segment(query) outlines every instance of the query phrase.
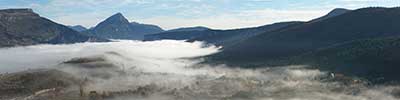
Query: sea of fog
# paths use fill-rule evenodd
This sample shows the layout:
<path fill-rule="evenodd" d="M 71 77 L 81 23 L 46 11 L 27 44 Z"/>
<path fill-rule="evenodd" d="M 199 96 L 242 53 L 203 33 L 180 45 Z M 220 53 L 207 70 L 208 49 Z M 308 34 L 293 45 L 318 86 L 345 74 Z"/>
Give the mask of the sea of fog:
<path fill-rule="evenodd" d="M 121 40 L 117 42 L 99 43 L 82 43 L 63 45 L 39 45 L 22 47 L 8 48 L 0 49 L 0 73 L 8 72 L 12 72 L 36 68 L 40 68 L 51 67 L 59 64 L 70 59 L 78 57 L 84 57 L 96 55 L 100 55 L 110 51 L 119 53 L 124 55 L 124 56 L 132 58 L 139 63 L 144 65 L 139 66 L 144 66 L 147 64 L 151 64 L 151 66 L 158 65 L 162 65 L 163 67 L 168 69 L 150 69 L 153 70 L 161 70 L 166 71 L 171 70 L 172 66 L 183 66 L 178 64 L 182 62 L 170 62 L 178 58 L 193 57 L 202 56 L 218 52 L 218 48 L 212 46 L 204 47 L 203 43 L 199 42 L 189 43 L 181 41 L 166 40 L 150 42 L 130 41 Z"/>
<path fill-rule="evenodd" d="M 128 95 L 115 98 L 115 100 L 400 100 L 396 96 L 400 95 L 400 87 L 383 85 L 375 86 L 369 86 L 362 82 L 344 82 L 334 79 L 330 73 L 324 72 L 317 69 L 310 69 L 305 66 L 299 65 L 276 67 L 269 67 L 253 69 L 243 69 L 237 66 L 233 67 L 224 65 L 212 66 L 205 64 L 197 64 L 203 59 L 187 59 L 190 58 L 208 55 L 219 52 L 220 47 L 210 46 L 206 46 L 201 42 L 196 42 L 190 43 L 182 41 L 167 40 L 146 42 L 138 41 L 122 41 L 103 43 L 84 43 L 61 45 L 40 45 L 0 49 L 0 73 L 9 73 L 40 68 L 55 68 L 80 77 L 87 77 L 93 81 L 86 88 L 97 91 L 120 91 L 133 90 L 139 87 L 150 87 L 148 91 L 152 91 L 146 96 Z M 72 65 L 62 65 L 63 62 L 76 58 L 86 58 L 89 57 L 101 57 L 105 59 L 105 62 L 110 63 L 118 69 L 123 71 L 124 75 L 118 74 L 120 71 L 89 69 L 85 69 L 77 67 L 66 67 Z M 87 75 L 91 73 L 104 73 L 111 76 L 107 78 L 101 78 Z"/>

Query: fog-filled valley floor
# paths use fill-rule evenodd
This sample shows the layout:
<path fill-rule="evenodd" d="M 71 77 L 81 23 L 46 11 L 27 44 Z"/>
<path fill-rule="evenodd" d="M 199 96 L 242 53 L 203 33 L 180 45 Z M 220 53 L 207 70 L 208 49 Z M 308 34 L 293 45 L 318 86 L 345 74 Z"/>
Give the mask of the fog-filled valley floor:
<path fill-rule="evenodd" d="M 102 43 L 84 43 L 57 45 L 39 45 L 9 48 L 0 48 L 0 100 L 89 100 L 89 98 L 99 100 L 396 100 L 400 99 L 400 86 L 387 84 L 381 85 L 372 85 L 367 81 L 361 78 L 346 76 L 339 73 L 333 73 L 321 71 L 317 69 L 313 69 L 306 65 L 298 65 L 275 67 L 266 67 L 251 69 L 240 68 L 240 66 L 210 65 L 199 63 L 204 59 L 196 57 L 204 56 L 219 52 L 220 47 L 205 45 L 201 42 L 195 42 L 191 43 L 182 41 L 166 40 L 145 42 L 139 41 L 121 41 Z"/>

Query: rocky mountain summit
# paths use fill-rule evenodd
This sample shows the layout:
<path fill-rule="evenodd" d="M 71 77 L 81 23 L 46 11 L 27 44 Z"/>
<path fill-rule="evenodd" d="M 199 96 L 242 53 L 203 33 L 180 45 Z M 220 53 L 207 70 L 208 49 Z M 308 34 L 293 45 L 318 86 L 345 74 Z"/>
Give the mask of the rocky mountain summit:
<path fill-rule="evenodd" d="M 31 9 L 5 9 L 0 11 L 0 47 L 6 47 L 24 45 L 30 45 L 44 43 L 54 44 L 67 43 L 72 43 L 92 41 L 108 41 L 108 40 L 84 35 L 63 25 L 54 22 L 50 20 L 40 16 Z"/>
<path fill-rule="evenodd" d="M 99 37 L 110 39 L 120 39 L 139 40 L 143 40 L 144 36 L 144 35 L 158 33 L 164 31 L 164 30 L 157 26 L 153 25 L 146 24 L 142 24 L 135 22 L 129 22 L 121 13 L 117 13 L 108 18 L 101 22 L 92 29 L 91 29 L 85 32 L 89 34 L 89 35 Z"/>

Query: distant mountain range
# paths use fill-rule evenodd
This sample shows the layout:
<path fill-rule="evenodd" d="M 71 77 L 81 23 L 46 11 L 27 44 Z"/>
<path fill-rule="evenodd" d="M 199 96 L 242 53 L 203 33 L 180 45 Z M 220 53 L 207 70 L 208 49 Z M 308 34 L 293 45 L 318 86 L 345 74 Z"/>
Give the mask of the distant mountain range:
<path fill-rule="evenodd" d="M 144 39 L 144 35 L 157 33 L 165 31 L 163 29 L 157 26 L 153 25 L 136 23 L 137 22 L 130 22 L 120 13 L 118 13 L 114 15 L 101 22 L 96 26 L 86 31 L 83 32 L 90 35 L 90 36 L 94 36 L 103 38 L 112 39 L 123 39 L 138 40 L 142 40 Z"/>
<path fill-rule="evenodd" d="M 300 24 L 305 22 L 294 21 L 292 22 L 283 22 L 271 24 L 257 27 L 247 28 L 236 29 L 224 30 L 216 30 L 205 27 L 193 27 L 181 28 L 170 30 L 156 34 L 146 35 L 145 38 L 146 41 L 159 40 L 165 39 L 178 40 L 188 40 L 189 42 L 198 41 L 202 41 L 208 43 L 210 43 L 216 45 L 220 45 L 226 47 L 239 42 L 248 38 L 256 35 L 260 33 L 269 33 L 275 30 L 287 27 L 287 26 Z M 341 8 L 338 8 L 331 11 L 331 12 L 326 15 L 311 21 L 309 22 L 316 22 L 331 18 L 348 12 L 352 10 L 350 10 Z"/>
<path fill-rule="evenodd" d="M 185 40 L 192 39 L 192 38 L 200 36 L 204 34 L 207 34 L 207 31 L 213 30 L 212 29 L 205 27 L 201 26 L 197 26 L 195 27 L 186 27 L 174 29 L 169 30 L 155 34 L 153 34 L 145 35 L 145 39 L 143 40 L 148 41 L 161 40 L 165 39 L 176 40 Z"/>
<path fill-rule="evenodd" d="M 177 40 L 185 40 L 194 38 L 207 33 L 205 32 L 212 29 L 207 28 L 189 27 L 186 28 L 182 28 L 174 29 L 167 31 L 155 34 L 145 35 L 144 38 L 145 41 L 164 40 L 162 39 Z"/>
<path fill-rule="evenodd" d="M 73 26 L 67 26 L 70 28 L 76 31 L 81 32 L 88 30 L 88 29 L 80 25 L 77 25 Z"/>
<path fill-rule="evenodd" d="M 174 29 L 172 29 L 165 32 L 177 32 L 192 31 L 197 31 L 210 30 L 210 28 L 202 26 L 198 26 L 194 27 L 186 27 Z"/>
<path fill-rule="evenodd" d="M 5 9 L 0 11 L 0 47 L 6 47 L 24 45 L 30 45 L 44 43 L 56 44 L 63 43 L 72 43 L 92 41 L 107 41 L 109 40 L 88 36 L 84 35 L 63 25 L 54 22 L 48 19 L 41 17 L 30 9 Z"/>
<path fill-rule="evenodd" d="M 303 23 L 303 22 L 294 21 L 292 22 L 283 22 L 266 25 L 261 26 L 257 27 L 247 28 L 238 29 L 224 30 L 210 30 L 204 31 L 205 34 L 192 38 L 187 40 L 188 42 L 201 41 L 219 46 L 223 46 L 224 49 L 249 38 L 257 35 L 264 32 L 268 32 L 287 27 L 293 25 L 295 25 Z"/>
<path fill-rule="evenodd" d="M 165 39 L 178 40 L 186 40 L 189 42 L 197 41 L 201 41 L 212 44 L 226 47 L 230 45 L 234 44 L 260 33 L 274 30 L 285 27 L 291 25 L 302 23 L 303 22 L 281 22 L 283 23 L 278 23 L 256 27 L 248 28 L 237 29 L 225 30 L 220 30 L 212 29 L 204 27 L 192 27 L 175 29 L 163 32 L 156 34 L 146 35 L 145 38 L 146 41 L 159 40 Z"/>

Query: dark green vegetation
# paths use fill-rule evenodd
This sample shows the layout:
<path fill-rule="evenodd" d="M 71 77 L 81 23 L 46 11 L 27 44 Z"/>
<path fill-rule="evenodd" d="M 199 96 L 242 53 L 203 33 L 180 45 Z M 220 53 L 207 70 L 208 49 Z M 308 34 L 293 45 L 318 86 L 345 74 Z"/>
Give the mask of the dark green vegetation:
<path fill-rule="evenodd" d="M 290 61 L 294 64 L 306 64 L 316 66 L 323 66 L 322 68 L 325 70 L 360 76 L 364 76 L 370 80 L 374 82 L 381 82 L 393 80 L 400 80 L 399 74 L 400 66 L 399 68 L 400 62 L 400 37 L 389 37 L 387 38 L 382 38 L 361 40 L 353 41 L 346 43 L 335 45 L 330 47 L 324 48 L 295 57 L 291 58 Z"/>
<path fill-rule="evenodd" d="M 145 34 L 153 34 L 158 33 L 164 31 L 164 30 L 159 27 L 154 25 L 142 24 L 134 22 L 130 23 L 121 13 L 116 13 L 118 14 L 113 15 L 105 20 L 106 21 L 101 22 L 96 26 L 93 28 L 86 31 L 84 32 L 89 35 L 93 36 L 105 38 L 110 39 L 122 39 L 139 40 L 143 40 Z"/>
<path fill-rule="evenodd" d="M 293 25 L 270 32 L 266 32 L 249 38 L 232 46 L 226 47 L 222 52 L 208 57 L 210 62 L 225 63 L 233 65 L 249 65 L 246 67 L 269 66 L 279 66 L 295 64 L 313 65 L 315 67 L 332 71 L 374 79 L 373 81 L 383 81 L 400 80 L 398 70 L 399 60 L 400 56 L 397 52 L 399 51 L 400 45 L 397 37 L 400 33 L 400 8 L 375 8 L 364 8 L 347 12 L 340 15 L 322 20 L 316 21 L 315 20 L 297 25 Z"/>
<path fill-rule="evenodd" d="M 262 61 L 275 59 L 285 57 L 295 56 L 300 54 L 336 44 L 360 39 L 377 38 L 382 37 L 397 36 L 400 31 L 400 20 L 397 19 L 400 17 L 400 8 L 365 8 L 346 13 L 339 16 L 316 22 L 308 22 L 300 25 L 296 25 L 289 27 L 258 35 L 250 38 L 238 44 L 228 48 L 225 48 L 223 53 L 217 54 L 224 58 L 230 58 L 227 60 L 242 61 Z"/>
<path fill-rule="evenodd" d="M 101 39 L 84 35 L 65 26 L 51 21 L 45 18 L 41 17 L 30 9 L 7 9 L 3 10 L 0 10 L 0 47 L 6 47 L 22 45 L 30 45 L 42 43 L 58 44 L 61 43 L 73 43 L 91 41 L 109 41 L 105 39 Z"/>

